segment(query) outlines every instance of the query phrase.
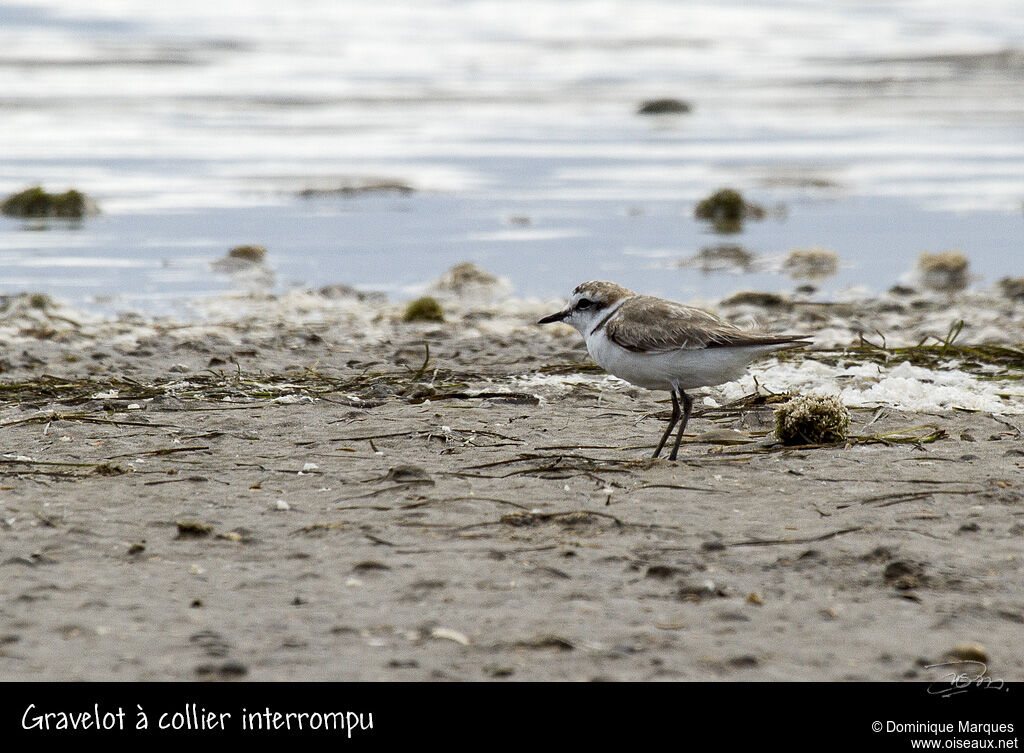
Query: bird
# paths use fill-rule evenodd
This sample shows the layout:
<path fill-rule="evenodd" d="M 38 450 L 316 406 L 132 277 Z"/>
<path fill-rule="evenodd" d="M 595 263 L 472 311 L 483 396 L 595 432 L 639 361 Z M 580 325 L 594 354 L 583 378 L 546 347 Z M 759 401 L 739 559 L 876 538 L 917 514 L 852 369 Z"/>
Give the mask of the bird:
<path fill-rule="evenodd" d="M 538 320 L 538 324 L 565 322 L 580 332 L 594 361 L 611 374 L 641 388 L 670 391 L 673 413 L 652 457 L 659 457 L 677 422 L 682 421 L 668 460 L 675 461 L 694 402 L 686 391 L 735 380 L 744 374 L 748 365 L 758 357 L 775 351 L 810 345 L 809 335 L 756 333 L 738 328 L 712 313 L 677 302 L 635 292 L 615 283 L 606 281 L 589 281 L 576 286 L 565 309 Z"/>

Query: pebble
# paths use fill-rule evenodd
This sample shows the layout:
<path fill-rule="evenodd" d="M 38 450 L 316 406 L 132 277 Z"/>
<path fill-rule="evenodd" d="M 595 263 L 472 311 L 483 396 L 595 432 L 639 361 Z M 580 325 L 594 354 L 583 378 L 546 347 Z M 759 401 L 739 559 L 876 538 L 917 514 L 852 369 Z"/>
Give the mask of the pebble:
<path fill-rule="evenodd" d="M 946 653 L 947 657 L 968 661 L 988 662 L 988 656 L 985 647 L 978 643 L 972 642 L 963 642 L 955 645 Z"/>
<path fill-rule="evenodd" d="M 430 632 L 433 638 L 450 640 L 467 647 L 470 643 L 470 639 L 464 634 L 455 630 L 447 628 L 436 628 Z"/>

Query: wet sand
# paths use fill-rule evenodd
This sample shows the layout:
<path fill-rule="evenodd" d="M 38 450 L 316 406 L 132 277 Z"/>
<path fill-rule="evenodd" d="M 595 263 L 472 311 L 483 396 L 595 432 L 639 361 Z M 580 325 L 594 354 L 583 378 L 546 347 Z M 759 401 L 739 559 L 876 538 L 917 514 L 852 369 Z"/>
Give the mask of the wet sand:
<path fill-rule="evenodd" d="M 0 678 L 7 680 L 438 680 L 937 680 L 948 675 L 948 652 L 984 660 L 992 678 L 1024 680 L 1022 563 L 1024 445 L 1020 414 L 959 410 L 915 412 L 884 404 L 853 409 L 852 441 L 840 446 L 786 449 L 772 440 L 772 398 L 729 404 L 724 388 L 702 391 L 678 462 L 648 459 L 669 411 L 668 398 L 596 374 L 575 332 L 532 325 L 551 303 L 506 300 L 502 306 L 446 303 L 447 324 L 404 324 L 389 303 L 296 294 L 216 303 L 203 323 L 92 319 L 44 301 L 7 300 L 1 321 L 0 434 Z M 856 342 L 859 318 L 786 305 L 757 313 L 768 327 L 817 331 L 819 347 Z M 893 306 L 889 300 L 855 308 L 909 342 L 955 312 L 948 303 Z M 964 342 L 1024 342 L 1022 304 L 992 299 L 991 313 L 967 329 Z M 813 350 L 792 356 L 798 362 L 820 356 Z"/>

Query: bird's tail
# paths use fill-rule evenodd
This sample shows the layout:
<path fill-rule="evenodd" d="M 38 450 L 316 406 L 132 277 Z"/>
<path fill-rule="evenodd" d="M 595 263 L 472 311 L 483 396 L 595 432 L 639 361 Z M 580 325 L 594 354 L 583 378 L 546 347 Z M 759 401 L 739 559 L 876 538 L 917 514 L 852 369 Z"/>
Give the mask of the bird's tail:
<path fill-rule="evenodd" d="M 776 346 L 775 350 L 793 349 L 808 346 L 814 344 L 810 335 L 780 335 L 778 336 L 766 336 L 764 344 Z"/>
<path fill-rule="evenodd" d="M 743 344 L 763 347 L 768 352 L 805 347 L 812 344 L 810 335 L 800 335 L 788 334 L 784 335 L 762 334 L 755 335 L 748 336 Z"/>

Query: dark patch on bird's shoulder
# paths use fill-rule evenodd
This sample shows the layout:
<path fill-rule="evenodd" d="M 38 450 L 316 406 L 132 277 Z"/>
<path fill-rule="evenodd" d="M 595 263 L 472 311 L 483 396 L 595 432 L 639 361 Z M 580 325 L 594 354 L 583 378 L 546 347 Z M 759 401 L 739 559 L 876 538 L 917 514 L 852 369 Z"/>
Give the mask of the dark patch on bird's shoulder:
<path fill-rule="evenodd" d="M 617 312 L 617 310 L 610 312 L 591 330 L 591 334 L 595 333 L 601 330 L 607 323 Z M 599 308 L 603 308 L 607 306 L 607 304 L 595 304 Z"/>

